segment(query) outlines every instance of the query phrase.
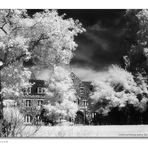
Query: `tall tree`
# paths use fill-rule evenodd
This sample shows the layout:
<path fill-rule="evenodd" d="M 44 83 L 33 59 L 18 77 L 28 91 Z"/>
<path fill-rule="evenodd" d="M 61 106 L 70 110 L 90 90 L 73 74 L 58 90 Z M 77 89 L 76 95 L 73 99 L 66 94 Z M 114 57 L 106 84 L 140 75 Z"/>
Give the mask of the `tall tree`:
<path fill-rule="evenodd" d="M 78 112 L 78 107 L 76 101 L 77 101 L 76 92 L 75 88 L 74 87 L 73 82 L 70 75 L 71 73 L 70 71 L 61 66 L 56 66 L 54 69 L 54 71 L 50 78 L 50 80 L 48 84 L 48 89 L 46 95 L 49 101 L 48 103 L 42 106 L 44 108 L 41 108 L 47 112 L 45 113 L 43 118 L 47 118 L 51 120 L 53 122 L 55 122 L 61 118 L 61 119 L 65 119 L 69 120 L 70 119 L 74 120 L 76 115 L 77 110 Z"/>
<path fill-rule="evenodd" d="M 64 15 L 59 16 L 56 10 L 45 10 L 39 13 L 34 14 L 31 18 L 28 14 L 26 10 L 0 10 L 0 61 L 1 86 L 0 95 L 0 120 L 4 119 L 3 118 L 3 98 L 14 98 L 22 96 L 22 88 L 27 87 L 30 85 L 28 81 L 30 77 L 31 71 L 41 70 L 45 68 L 50 69 L 51 67 L 55 68 L 59 65 L 67 65 L 70 61 L 73 56 L 73 51 L 76 49 L 77 45 L 74 40 L 74 37 L 78 35 L 78 33 L 82 33 L 84 30 L 81 24 L 78 20 L 75 21 L 71 18 L 65 20 Z M 28 60 L 32 59 L 34 66 L 31 68 L 24 67 L 23 62 Z"/>
<path fill-rule="evenodd" d="M 128 66 L 127 65 L 126 69 L 134 74 L 138 72 L 142 72 L 140 73 L 146 72 L 146 73 L 148 72 L 147 57 L 147 49 L 148 45 L 147 42 L 148 26 L 147 28 L 148 20 L 148 16 L 147 14 L 148 10 L 127 10 L 127 12 L 125 16 L 127 24 L 126 22 L 126 42 L 126 44 L 129 46 L 126 46 L 126 55 L 124 56 L 125 62 L 126 62 Z"/>

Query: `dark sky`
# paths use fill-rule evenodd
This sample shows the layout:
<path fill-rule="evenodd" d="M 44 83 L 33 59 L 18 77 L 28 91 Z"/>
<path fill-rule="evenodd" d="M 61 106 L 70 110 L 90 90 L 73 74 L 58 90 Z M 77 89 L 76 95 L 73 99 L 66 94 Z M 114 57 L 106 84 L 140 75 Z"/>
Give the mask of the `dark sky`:
<path fill-rule="evenodd" d="M 123 41 L 125 29 L 124 26 L 124 22 L 125 24 L 123 17 L 125 13 L 125 10 L 93 10 L 89 9 L 91 10 L 62 10 L 58 12 L 63 12 L 63 11 L 70 17 L 81 20 L 80 21 L 86 29 L 86 32 L 78 37 L 76 40 L 78 43 L 78 50 L 76 50 L 76 55 L 74 59 L 73 59 L 71 63 L 76 65 L 83 66 L 91 67 L 96 69 L 100 69 L 114 63 L 119 63 L 120 60 L 124 52 Z"/>
<path fill-rule="evenodd" d="M 58 10 L 59 14 L 61 14 L 66 13 L 68 18 L 71 17 L 75 19 L 80 19 L 78 20 L 82 23 L 86 30 L 86 32 L 80 35 L 76 38 L 76 42 L 78 43 L 78 48 L 75 53 L 75 56 L 71 62 L 71 64 L 75 69 L 80 68 L 94 69 L 98 71 L 105 69 L 107 67 L 112 64 L 120 63 L 120 61 L 124 53 L 125 49 L 124 45 L 125 25 L 124 17 L 126 10 L 116 9 L 117 10 L 107 9 L 66 9 L 68 10 L 61 9 L 63 10 Z M 36 12 L 41 10 L 28 10 L 28 13 L 31 15 Z"/>

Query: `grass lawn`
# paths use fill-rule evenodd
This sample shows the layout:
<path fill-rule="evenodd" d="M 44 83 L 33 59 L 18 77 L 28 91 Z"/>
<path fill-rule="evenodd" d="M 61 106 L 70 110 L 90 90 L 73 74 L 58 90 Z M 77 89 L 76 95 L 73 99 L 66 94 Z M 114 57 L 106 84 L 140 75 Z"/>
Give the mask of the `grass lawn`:
<path fill-rule="evenodd" d="M 114 125 L 108 125 L 106 126 L 56 126 L 52 127 L 48 126 L 41 126 L 38 131 L 34 134 L 28 134 L 30 133 L 34 133 L 31 131 L 33 131 L 35 127 L 31 126 L 28 126 L 24 132 L 26 133 L 23 135 L 29 135 L 29 137 L 148 137 L 148 125 L 120 125 L 122 126 Z"/>

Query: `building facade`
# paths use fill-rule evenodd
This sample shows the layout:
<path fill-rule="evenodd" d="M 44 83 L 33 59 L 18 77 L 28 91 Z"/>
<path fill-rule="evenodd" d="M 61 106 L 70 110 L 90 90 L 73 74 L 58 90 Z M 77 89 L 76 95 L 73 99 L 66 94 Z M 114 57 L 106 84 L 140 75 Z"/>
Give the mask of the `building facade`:
<path fill-rule="evenodd" d="M 24 116 L 24 120 L 25 124 L 39 124 L 41 123 L 40 114 L 40 107 L 44 104 L 46 104 L 45 93 L 45 82 L 41 80 L 32 80 L 31 78 L 30 82 L 32 85 L 33 86 L 23 90 L 24 95 L 22 99 L 20 99 L 20 108 L 21 112 Z"/>
<path fill-rule="evenodd" d="M 27 124 L 41 124 L 42 122 L 40 118 L 40 109 L 42 105 L 47 103 L 48 100 L 46 99 L 45 94 L 45 90 L 46 86 L 44 81 L 42 80 L 31 79 L 30 82 L 31 83 L 33 84 L 32 87 L 28 88 L 23 90 L 24 95 L 20 102 L 21 113 L 24 115 L 24 123 Z M 74 85 L 75 90 L 76 88 L 76 93 L 77 99 L 76 101 L 78 105 L 78 110 L 77 115 L 75 121 L 76 124 L 87 124 L 89 123 L 88 118 L 90 118 L 90 109 L 89 111 L 90 102 L 89 95 L 92 90 L 90 83 L 91 82 L 83 82 L 73 73 L 71 73 L 71 77 L 73 81 Z"/>
<path fill-rule="evenodd" d="M 91 105 L 91 101 L 89 96 L 92 91 L 93 91 L 93 86 L 92 88 L 91 82 L 81 81 L 72 71 L 71 76 L 71 77 L 73 81 L 76 92 L 77 98 L 78 110 L 77 115 L 75 119 L 75 123 L 78 124 L 90 124 L 91 120 L 92 120 L 93 114 L 92 115 L 90 107 Z"/>

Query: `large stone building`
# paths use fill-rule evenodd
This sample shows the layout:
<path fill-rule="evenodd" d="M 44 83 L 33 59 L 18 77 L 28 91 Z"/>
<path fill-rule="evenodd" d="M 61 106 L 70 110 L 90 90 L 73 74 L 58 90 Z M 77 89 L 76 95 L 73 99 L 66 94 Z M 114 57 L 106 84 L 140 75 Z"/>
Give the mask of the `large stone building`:
<path fill-rule="evenodd" d="M 81 81 L 72 71 L 71 75 L 72 81 L 73 79 L 75 90 L 76 88 L 77 96 L 77 100 L 79 109 L 77 113 L 77 115 L 75 121 L 76 124 L 89 124 L 89 122 L 90 122 L 93 115 L 92 114 L 90 110 L 91 101 L 90 100 L 89 96 L 92 91 L 93 91 L 93 86 L 92 88 L 91 82 Z"/>
<path fill-rule="evenodd" d="M 45 97 L 45 87 L 46 89 L 45 81 L 41 80 L 36 80 L 35 77 L 29 81 L 33 84 L 32 87 L 22 90 L 24 91 L 24 95 L 20 102 L 21 110 L 24 116 L 24 120 L 25 124 L 39 124 L 41 123 L 40 116 L 40 107 L 48 101 Z M 78 109 L 77 115 L 75 121 L 76 124 L 88 124 L 90 120 L 88 120 L 90 117 L 91 116 L 89 108 L 90 104 L 89 97 L 90 92 L 92 91 L 92 86 L 91 88 L 90 82 L 83 82 L 73 73 L 71 73 L 71 77 L 74 83 L 74 88 L 75 86 L 77 99 L 76 101 L 78 105 L 79 111 Z"/>
<path fill-rule="evenodd" d="M 40 119 L 40 109 L 41 105 L 45 104 L 46 103 L 45 92 L 45 88 L 46 86 L 44 81 L 40 80 L 31 79 L 30 82 L 31 83 L 33 84 L 32 87 L 30 87 L 26 89 L 23 90 L 24 94 L 23 98 L 21 100 L 20 104 L 21 114 L 22 112 L 24 116 L 24 120 L 25 124 L 39 124 L 41 122 Z"/>

